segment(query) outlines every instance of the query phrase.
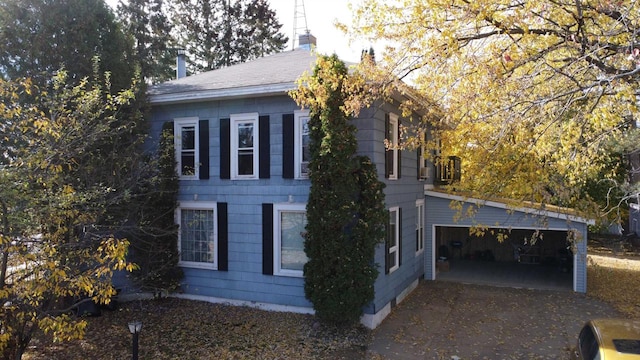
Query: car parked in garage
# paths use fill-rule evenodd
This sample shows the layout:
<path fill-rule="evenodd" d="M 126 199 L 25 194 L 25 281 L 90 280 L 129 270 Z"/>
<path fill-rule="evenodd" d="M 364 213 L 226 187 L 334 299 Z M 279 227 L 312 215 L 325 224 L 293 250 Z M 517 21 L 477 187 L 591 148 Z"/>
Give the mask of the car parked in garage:
<path fill-rule="evenodd" d="M 580 360 L 609 360 L 640 359 L 640 321 L 636 320 L 622 319 L 599 319 L 588 321 L 581 330 L 578 337 L 577 346 L 573 353 L 573 359 Z"/>

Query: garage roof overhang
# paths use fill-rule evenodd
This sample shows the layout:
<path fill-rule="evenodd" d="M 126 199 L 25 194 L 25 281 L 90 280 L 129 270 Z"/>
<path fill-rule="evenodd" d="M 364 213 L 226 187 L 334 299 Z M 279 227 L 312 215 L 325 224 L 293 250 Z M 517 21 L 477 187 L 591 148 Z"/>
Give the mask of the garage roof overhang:
<path fill-rule="evenodd" d="M 532 206 L 516 205 L 507 200 L 491 200 L 468 197 L 434 190 L 425 190 L 424 195 L 455 201 L 470 203 L 480 206 L 487 206 L 536 216 L 552 218 L 590 225 L 595 225 L 594 219 L 588 219 L 577 215 L 573 209 L 559 207 L 540 204 L 531 203 Z"/>

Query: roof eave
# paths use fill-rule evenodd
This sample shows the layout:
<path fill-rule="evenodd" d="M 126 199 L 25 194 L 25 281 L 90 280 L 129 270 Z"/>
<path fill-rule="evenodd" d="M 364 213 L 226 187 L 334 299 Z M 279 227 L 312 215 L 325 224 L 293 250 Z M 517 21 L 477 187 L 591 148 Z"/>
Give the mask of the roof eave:
<path fill-rule="evenodd" d="M 203 90 L 198 90 L 172 93 L 160 94 L 149 94 L 149 102 L 153 105 L 161 105 L 181 103 L 187 103 L 217 100 L 222 100 L 239 98 L 284 95 L 298 86 L 295 83 L 290 82 L 283 83 L 232 88 Z"/>
<path fill-rule="evenodd" d="M 493 200 L 486 200 L 475 198 L 462 196 L 433 190 L 426 190 L 424 193 L 425 195 L 457 201 L 471 202 L 497 208 L 522 212 L 528 214 L 565 220 L 578 223 L 583 223 L 589 225 L 595 225 L 595 220 L 586 218 L 576 215 L 562 212 L 523 206 L 512 207 L 508 204 Z"/>

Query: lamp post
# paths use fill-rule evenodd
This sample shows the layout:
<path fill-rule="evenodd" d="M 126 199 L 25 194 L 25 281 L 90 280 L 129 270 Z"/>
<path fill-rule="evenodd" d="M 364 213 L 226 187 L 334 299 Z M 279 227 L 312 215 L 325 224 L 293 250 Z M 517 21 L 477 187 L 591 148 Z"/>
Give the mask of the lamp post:
<path fill-rule="evenodd" d="M 132 353 L 132 359 L 134 360 L 138 360 L 138 337 L 140 332 L 142 328 L 142 322 L 137 320 L 128 323 L 128 327 L 130 332 L 133 336 Z"/>

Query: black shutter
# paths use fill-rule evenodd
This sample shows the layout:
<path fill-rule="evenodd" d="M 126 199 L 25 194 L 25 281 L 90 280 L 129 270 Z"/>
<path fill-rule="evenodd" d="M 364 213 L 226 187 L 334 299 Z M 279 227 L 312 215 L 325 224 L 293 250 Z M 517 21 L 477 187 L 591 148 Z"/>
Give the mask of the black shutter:
<path fill-rule="evenodd" d="M 398 208 L 398 225 L 397 223 L 398 229 L 398 266 L 402 266 L 402 245 L 403 241 L 402 232 L 402 208 Z"/>
<path fill-rule="evenodd" d="M 162 132 L 166 131 L 170 131 L 171 135 L 174 135 L 175 137 L 174 130 L 174 122 L 172 121 L 166 121 L 168 122 L 164 122 L 162 128 Z"/>
<path fill-rule="evenodd" d="M 220 119 L 220 179 L 230 179 L 230 150 L 230 118 Z"/>
<path fill-rule="evenodd" d="M 294 119 L 294 114 L 283 114 L 283 174 L 283 178 L 290 179 L 294 179 L 294 157 L 295 151 L 294 146 L 295 142 Z"/>
<path fill-rule="evenodd" d="M 200 161 L 199 170 L 199 179 L 209 179 L 209 120 L 199 120 L 199 163 Z"/>
<path fill-rule="evenodd" d="M 218 271 L 228 271 L 228 218 L 227 203 L 217 203 L 217 211 L 218 233 Z"/>
<path fill-rule="evenodd" d="M 392 170 L 393 154 L 393 152 L 385 146 L 385 178 L 389 178 L 390 174 Z M 385 116 L 385 139 L 389 141 L 392 139 L 388 139 L 390 131 L 390 117 L 388 113 L 386 113 Z"/>
<path fill-rule="evenodd" d="M 269 115 L 259 116 L 259 178 L 264 179 L 270 178 L 270 126 Z"/>
<path fill-rule="evenodd" d="M 273 269 L 274 265 L 273 260 L 273 204 L 263 203 L 262 206 L 262 216 L 263 258 L 263 274 L 268 275 L 273 275 Z"/>

